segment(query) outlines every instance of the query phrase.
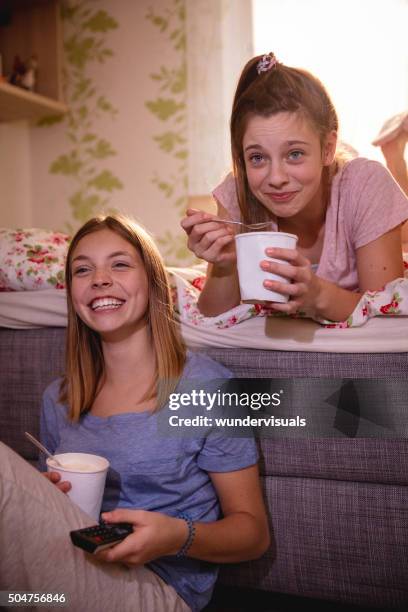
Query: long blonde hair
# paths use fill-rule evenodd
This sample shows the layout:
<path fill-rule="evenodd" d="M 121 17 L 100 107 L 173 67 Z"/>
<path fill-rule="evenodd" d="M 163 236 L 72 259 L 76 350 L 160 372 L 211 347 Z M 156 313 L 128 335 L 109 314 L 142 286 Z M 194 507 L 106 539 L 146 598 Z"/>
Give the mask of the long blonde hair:
<path fill-rule="evenodd" d="M 157 247 L 148 233 L 130 218 L 117 214 L 91 218 L 77 232 L 70 243 L 66 263 L 66 276 L 68 319 L 66 347 L 66 372 L 61 384 L 59 401 L 69 406 L 69 418 L 74 422 L 78 421 L 81 415 L 90 410 L 103 381 L 105 368 L 100 335 L 83 322 L 74 309 L 71 290 L 72 286 L 72 256 L 78 244 L 83 237 L 92 233 L 107 229 L 121 236 L 137 250 L 143 262 L 148 281 L 148 299 L 147 320 L 156 357 L 156 374 L 147 397 L 151 397 L 157 394 L 157 407 L 165 404 L 169 395 L 174 389 L 182 373 L 186 357 L 186 349 L 174 320 L 170 288 L 163 261 Z"/>

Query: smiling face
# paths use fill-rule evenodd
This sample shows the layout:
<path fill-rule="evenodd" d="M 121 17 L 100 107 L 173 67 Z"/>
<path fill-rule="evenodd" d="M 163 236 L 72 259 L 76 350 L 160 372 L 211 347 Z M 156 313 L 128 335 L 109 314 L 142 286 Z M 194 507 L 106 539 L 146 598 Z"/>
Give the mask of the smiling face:
<path fill-rule="evenodd" d="M 319 134 L 309 121 L 301 114 L 288 112 L 281 112 L 267 117 L 255 115 L 249 117 L 243 139 L 243 152 L 247 177 L 250 190 L 261 203 L 274 215 L 281 218 L 293 218 L 298 217 L 304 219 L 313 218 L 324 210 L 325 206 L 322 195 L 322 173 L 323 167 L 333 162 L 336 144 L 336 132 L 329 134 L 322 149 Z"/>
<path fill-rule="evenodd" d="M 86 235 L 79 241 L 72 254 L 71 261 L 71 293 L 74 309 L 85 324 L 100 334 L 102 338 L 132 333 L 139 329 L 147 327 L 148 281 L 142 259 L 134 246 L 117 233 L 108 229 L 103 229 Z"/>

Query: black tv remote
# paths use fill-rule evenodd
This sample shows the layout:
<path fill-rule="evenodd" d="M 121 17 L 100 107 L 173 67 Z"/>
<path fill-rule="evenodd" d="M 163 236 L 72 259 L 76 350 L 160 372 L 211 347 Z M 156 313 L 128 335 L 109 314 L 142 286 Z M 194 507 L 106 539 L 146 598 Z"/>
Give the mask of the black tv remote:
<path fill-rule="evenodd" d="M 132 524 L 126 523 L 116 523 L 112 524 L 102 523 L 97 525 L 89 527 L 71 531 L 70 536 L 73 544 L 90 553 L 95 553 L 112 546 L 124 539 L 133 532 L 133 528 Z"/>

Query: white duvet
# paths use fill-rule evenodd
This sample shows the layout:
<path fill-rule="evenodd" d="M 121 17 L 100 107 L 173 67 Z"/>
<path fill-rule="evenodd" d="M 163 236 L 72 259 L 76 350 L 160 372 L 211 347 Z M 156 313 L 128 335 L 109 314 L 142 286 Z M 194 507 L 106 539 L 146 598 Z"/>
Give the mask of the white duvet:
<path fill-rule="evenodd" d="M 182 334 L 189 347 L 238 347 L 291 351 L 305 351 L 351 353 L 408 352 L 408 317 L 381 316 L 369 319 L 363 326 L 344 329 L 328 329 L 308 319 L 294 319 L 263 317 L 254 317 L 227 328 L 221 328 L 209 325 L 198 325 L 185 320 L 180 321 Z M 16 329 L 29 329 L 47 327 L 65 327 L 67 320 L 65 290 L 50 289 L 41 291 L 7 292 L 0 293 L 0 327 Z"/>

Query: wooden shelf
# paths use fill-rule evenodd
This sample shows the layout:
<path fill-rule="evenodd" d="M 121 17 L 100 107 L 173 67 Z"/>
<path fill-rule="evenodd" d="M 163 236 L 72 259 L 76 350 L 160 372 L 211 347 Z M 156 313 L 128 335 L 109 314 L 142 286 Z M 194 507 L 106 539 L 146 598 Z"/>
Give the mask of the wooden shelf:
<path fill-rule="evenodd" d="M 59 0 L 9 0 L 7 5 L 8 9 L 3 16 L 0 26 L 0 53 L 2 57 L 3 74 L 8 75 L 12 74 L 15 58 L 20 57 L 22 61 L 26 62 L 32 57 L 36 58 L 38 66 L 36 75 L 35 92 L 28 91 L 10 84 L 4 80 L 0 82 L 0 122 L 21 120 L 26 119 L 34 121 L 50 115 L 64 114 L 68 110 L 63 100 L 61 79 L 62 71 L 62 36 Z"/>
<path fill-rule="evenodd" d="M 65 114 L 68 110 L 67 106 L 63 103 L 39 94 L 28 91 L 5 82 L 0 82 L 0 120 L 1 122 L 25 119 L 35 121 L 47 116 Z"/>

